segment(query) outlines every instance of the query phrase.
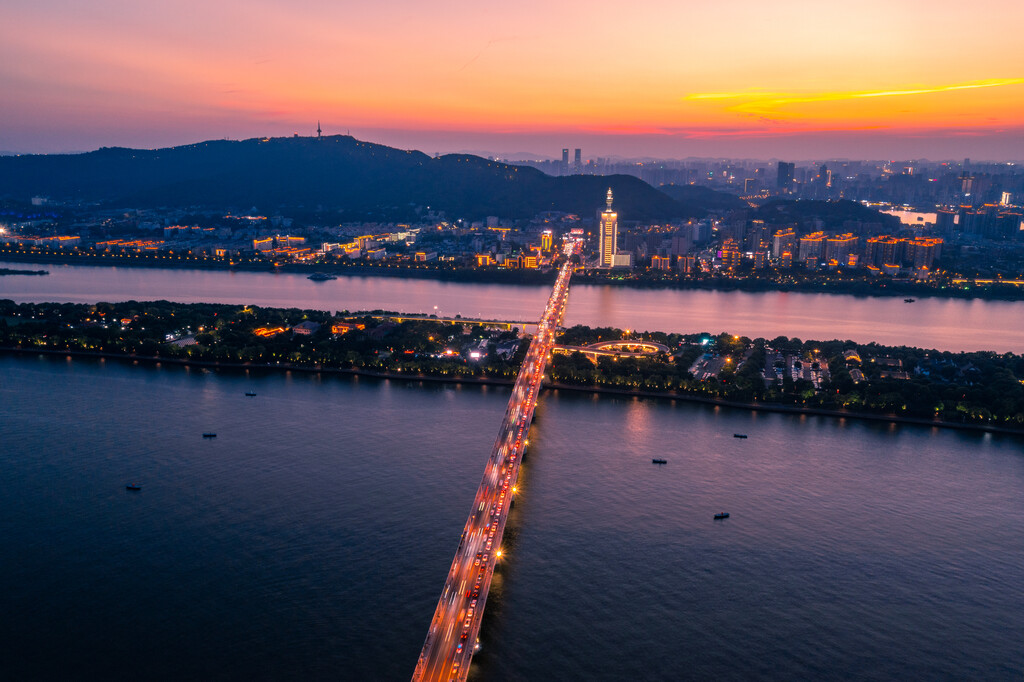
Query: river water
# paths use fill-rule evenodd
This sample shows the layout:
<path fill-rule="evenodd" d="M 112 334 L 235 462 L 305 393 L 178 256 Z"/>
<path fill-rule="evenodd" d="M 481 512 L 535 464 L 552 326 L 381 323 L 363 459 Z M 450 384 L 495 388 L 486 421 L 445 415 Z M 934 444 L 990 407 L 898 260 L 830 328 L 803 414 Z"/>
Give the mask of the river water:
<path fill-rule="evenodd" d="M 404 680 L 410 676 L 508 396 L 506 388 L 411 383 L 286 373 L 251 374 L 7 354 L 0 366 L 0 679 Z M 1020 680 L 1024 675 L 1024 459 L 1021 438 L 922 427 L 725 409 L 673 401 L 548 392 L 543 395 L 485 622 L 471 680 Z M 315 290 L 310 283 L 274 278 L 287 288 Z M 711 519 L 721 509 L 732 513 L 724 522 Z"/>
<path fill-rule="evenodd" d="M 780 335 L 818 340 L 841 339 L 947 350 L 987 350 L 1024 353 L 1024 302 L 922 298 L 909 305 L 900 298 L 776 292 L 761 293 L 634 289 L 612 285 L 572 285 L 566 323 L 673 332 L 726 332 L 770 339 Z M 411 313 L 437 313 L 441 315 L 535 321 L 550 294 L 548 287 L 445 282 L 430 280 L 377 277 L 345 277 L 325 282 L 311 282 L 303 274 L 1 263 L 0 268 L 46 268 L 50 276 L 0 276 L 0 297 L 23 302 L 55 301 L 93 303 L 101 301 L 166 299 L 181 302 L 213 302 L 337 311 L 383 309 Z"/>

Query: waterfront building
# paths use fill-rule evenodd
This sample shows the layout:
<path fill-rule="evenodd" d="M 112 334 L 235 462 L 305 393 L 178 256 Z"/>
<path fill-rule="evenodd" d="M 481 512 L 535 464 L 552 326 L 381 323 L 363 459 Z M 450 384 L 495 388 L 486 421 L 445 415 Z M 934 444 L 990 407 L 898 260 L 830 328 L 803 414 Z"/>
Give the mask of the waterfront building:
<path fill-rule="evenodd" d="M 743 257 L 739 249 L 738 244 L 735 240 L 730 238 L 725 240 L 723 243 L 721 255 L 723 266 L 733 270 L 737 270 Z"/>
<path fill-rule="evenodd" d="M 857 246 L 859 239 L 851 233 L 829 237 L 826 241 L 825 259 L 829 261 L 835 260 L 840 263 L 845 263 L 849 255 L 856 252 Z"/>
<path fill-rule="evenodd" d="M 792 254 L 796 249 L 797 239 L 795 229 L 791 227 L 776 231 L 773 237 L 772 255 L 777 258 L 781 257 L 783 253 L 788 252 Z"/>
<path fill-rule="evenodd" d="M 926 268 L 930 270 L 935 260 L 940 257 L 943 240 L 936 238 L 927 238 L 921 237 L 908 240 L 906 248 L 906 261 L 916 269 Z"/>
<path fill-rule="evenodd" d="M 553 235 L 551 230 L 545 230 L 541 235 L 541 250 L 546 252 L 552 250 L 553 246 Z"/>
<path fill-rule="evenodd" d="M 307 320 L 293 326 L 292 331 L 293 335 L 297 335 L 310 336 L 320 329 L 320 324 L 314 321 Z"/>
<path fill-rule="evenodd" d="M 822 260 L 826 255 L 825 247 L 826 239 L 825 232 L 819 231 L 801 237 L 799 241 L 799 256 L 802 261 L 807 262 L 812 259 Z"/>
<path fill-rule="evenodd" d="M 613 258 L 613 262 L 612 267 L 617 268 L 631 268 L 633 264 L 633 254 L 628 252 L 626 253 L 616 253 Z"/>
<path fill-rule="evenodd" d="M 651 262 L 651 269 L 655 270 L 668 271 L 671 267 L 671 256 L 663 256 L 653 255 Z"/>
<path fill-rule="evenodd" d="M 341 322 L 333 322 L 331 329 L 333 335 L 343 335 L 355 330 L 363 330 L 367 327 L 363 323 L 339 321 Z"/>
<path fill-rule="evenodd" d="M 868 265 L 879 267 L 888 263 L 898 263 L 902 255 L 901 251 L 902 241 L 887 234 L 868 238 L 865 245 L 864 262 Z"/>

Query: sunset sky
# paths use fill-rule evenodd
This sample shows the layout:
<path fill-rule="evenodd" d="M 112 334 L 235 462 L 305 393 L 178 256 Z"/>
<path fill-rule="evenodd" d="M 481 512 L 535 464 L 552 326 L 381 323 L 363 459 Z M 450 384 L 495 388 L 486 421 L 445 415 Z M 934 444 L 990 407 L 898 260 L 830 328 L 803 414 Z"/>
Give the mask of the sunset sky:
<path fill-rule="evenodd" d="M 350 132 L 359 138 L 427 152 L 469 151 L 557 156 L 562 147 L 582 147 L 586 156 L 717 156 L 809 159 L 830 157 L 1024 160 L 1024 3 L 1019 0 L 854 0 L 847 2 L 720 0 L 716 2 L 567 0 L 348 2 L 344 0 L 240 1 L 5 0 L 0 38 L 0 152 L 46 152 L 94 149 L 101 146 L 159 147 L 211 139 L 315 133 L 318 118 L 327 134 Z"/>

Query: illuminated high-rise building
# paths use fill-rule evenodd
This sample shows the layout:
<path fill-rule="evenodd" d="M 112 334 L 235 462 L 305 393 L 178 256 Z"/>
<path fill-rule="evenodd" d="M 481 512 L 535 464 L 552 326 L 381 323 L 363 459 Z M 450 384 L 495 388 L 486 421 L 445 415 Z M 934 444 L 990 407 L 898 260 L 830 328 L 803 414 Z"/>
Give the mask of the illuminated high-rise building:
<path fill-rule="evenodd" d="M 721 258 L 723 266 L 730 269 L 735 270 L 739 268 L 742 258 L 742 254 L 735 239 L 727 238 L 723 243 L 721 253 Z"/>
<path fill-rule="evenodd" d="M 613 198 L 612 189 L 608 188 L 606 200 L 606 209 L 600 214 L 599 231 L 599 267 L 612 268 L 615 263 L 618 221 L 617 214 L 612 208 Z"/>
<path fill-rule="evenodd" d="M 651 261 L 651 269 L 656 270 L 667 271 L 671 269 L 671 256 L 665 256 L 653 255 Z"/>
<path fill-rule="evenodd" d="M 553 246 L 553 236 L 552 231 L 546 229 L 541 235 L 541 250 L 545 252 L 551 251 Z"/>
<path fill-rule="evenodd" d="M 569 166 L 569 148 L 562 148 L 562 156 L 560 174 L 563 175 L 567 175 Z"/>
<path fill-rule="evenodd" d="M 774 234 L 772 244 L 772 253 L 777 258 L 781 257 L 783 253 L 787 251 L 791 253 L 796 250 L 797 239 L 795 230 L 792 227 L 779 230 Z"/>
<path fill-rule="evenodd" d="M 582 162 L 581 149 L 577 147 L 574 151 L 574 161 L 573 174 L 578 175 L 582 173 Z"/>
<path fill-rule="evenodd" d="M 825 255 L 825 260 L 830 261 L 834 260 L 841 264 L 847 262 L 849 254 L 856 252 L 858 246 L 859 238 L 850 233 L 833 236 L 827 238 L 825 244 L 826 248 Z"/>
<path fill-rule="evenodd" d="M 930 269 L 936 259 L 940 257 L 943 239 L 933 238 L 918 237 L 907 241 L 905 259 L 908 263 L 912 263 L 915 268 L 925 267 Z"/>
<path fill-rule="evenodd" d="M 813 258 L 819 260 L 826 256 L 825 249 L 826 237 L 824 232 L 819 231 L 801 237 L 799 241 L 799 256 L 801 260 L 806 261 Z"/>
<path fill-rule="evenodd" d="M 881 235 L 868 238 L 865 245 L 864 262 L 868 265 L 879 267 L 886 264 L 898 263 L 901 257 L 901 251 L 902 241 L 896 238 L 888 235 Z"/>

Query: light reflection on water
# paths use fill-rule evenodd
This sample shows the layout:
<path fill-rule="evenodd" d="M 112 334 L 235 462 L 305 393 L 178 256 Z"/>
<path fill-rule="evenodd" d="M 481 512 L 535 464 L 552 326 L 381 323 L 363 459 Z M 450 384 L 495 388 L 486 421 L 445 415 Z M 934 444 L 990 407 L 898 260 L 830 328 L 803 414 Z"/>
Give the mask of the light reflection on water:
<path fill-rule="evenodd" d="M 1024 302 L 965 300 L 920 297 L 911 305 L 899 297 L 888 298 L 777 292 L 751 293 L 715 291 L 687 291 L 583 285 L 573 284 L 565 323 L 673 332 L 726 332 L 770 339 L 779 336 L 826 340 L 835 338 L 946 350 L 985 350 L 1024 353 Z M 302 274 L 46 265 L 49 276 L 0 277 L 0 297 L 21 301 L 85 302 L 165 299 L 182 302 L 210 302 L 335 311 L 383 309 L 405 312 L 535 321 L 550 292 L 546 286 L 491 285 L 380 277 L 343 277 L 327 282 L 311 282 Z M 0 267 L 25 268 L 25 264 L 0 262 Z"/>

